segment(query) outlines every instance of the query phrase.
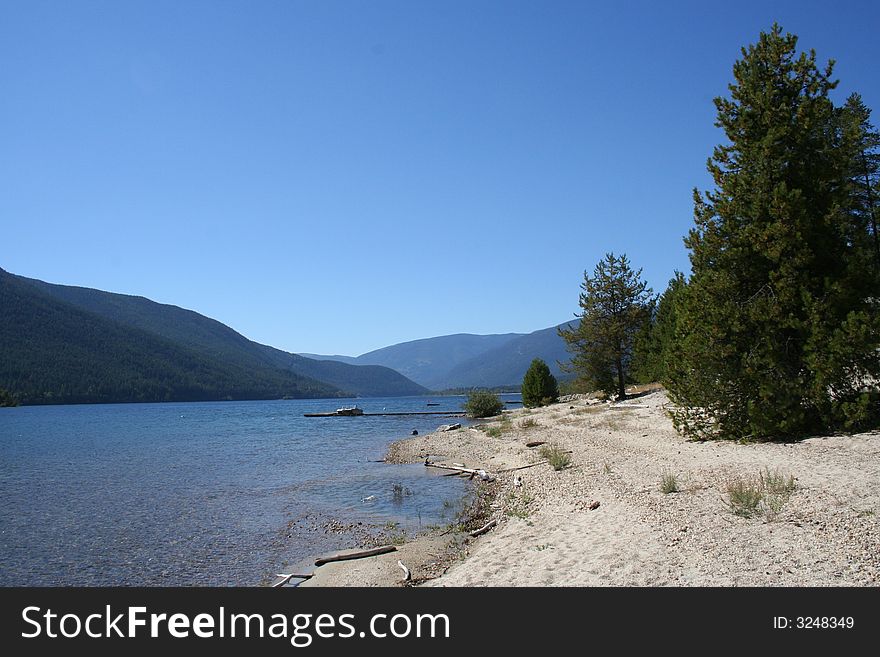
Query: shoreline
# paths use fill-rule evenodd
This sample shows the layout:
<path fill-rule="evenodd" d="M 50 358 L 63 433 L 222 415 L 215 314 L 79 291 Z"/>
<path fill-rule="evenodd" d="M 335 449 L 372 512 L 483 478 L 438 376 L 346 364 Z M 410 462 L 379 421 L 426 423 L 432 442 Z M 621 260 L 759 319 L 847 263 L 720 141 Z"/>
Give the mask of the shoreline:
<path fill-rule="evenodd" d="M 664 411 L 668 401 L 663 391 L 653 390 L 615 404 L 579 397 L 541 408 L 508 410 L 486 423 L 501 430 L 501 437 L 491 437 L 477 426 L 397 440 L 389 446 L 386 461 L 396 463 L 431 461 L 483 469 L 496 476 L 479 519 L 495 519 L 496 526 L 476 539 L 466 531 L 418 536 L 388 555 L 318 567 L 308 586 L 403 586 L 399 558 L 423 586 L 878 586 L 880 575 L 880 432 L 813 437 L 794 443 L 687 442 L 676 433 Z M 791 481 L 791 488 L 777 494 L 768 492 L 749 518 L 733 512 L 729 491 L 732 484 L 753 484 L 762 480 Z M 553 444 L 570 453 L 571 465 L 557 472 L 541 460 L 538 448 L 525 447 L 530 442 Z M 663 480 L 674 481 L 676 492 L 661 492 Z"/>

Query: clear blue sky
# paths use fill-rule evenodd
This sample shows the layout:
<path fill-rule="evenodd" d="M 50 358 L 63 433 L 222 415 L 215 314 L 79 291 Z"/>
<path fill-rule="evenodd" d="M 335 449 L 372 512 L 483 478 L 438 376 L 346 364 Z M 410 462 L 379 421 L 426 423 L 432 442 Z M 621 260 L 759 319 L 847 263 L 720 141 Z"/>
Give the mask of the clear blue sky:
<path fill-rule="evenodd" d="M 39 279 L 146 296 L 213 316 L 253 339 L 292 351 L 356 354 L 401 341 L 452 333 L 530 332 L 572 318 L 585 268 L 591 270 L 606 251 L 625 252 L 658 292 L 688 261 L 681 239 L 692 223 L 691 189 L 709 186 L 704 162 L 723 135 L 714 126 L 713 97 L 725 93 L 735 58 L 776 20 L 823 60 L 837 59 L 838 101 L 858 90 L 880 123 L 877 46 L 880 2 L 692 2 L 278 1 L 0 1 L 0 268 Z"/>

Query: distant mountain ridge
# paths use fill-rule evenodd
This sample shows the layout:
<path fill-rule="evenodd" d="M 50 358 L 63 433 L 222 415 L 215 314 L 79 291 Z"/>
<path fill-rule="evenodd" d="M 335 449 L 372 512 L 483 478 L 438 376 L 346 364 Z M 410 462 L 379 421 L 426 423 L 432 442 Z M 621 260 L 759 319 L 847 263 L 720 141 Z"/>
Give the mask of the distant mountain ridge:
<path fill-rule="evenodd" d="M 566 378 L 558 363 L 571 360 L 565 342 L 558 334 L 558 327 L 576 324 L 576 320 L 526 334 L 513 333 L 489 335 L 457 334 L 417 340 L 389 346 L 356 357 L 346 356 L 323 356 L 304 354 L 312 358 L 335 360 L 351 364 L 374 363 L 395 369 L 414 381 L 433 390 L 485 387 L 489 388 L 515 386 L 520 384 L 525 373 L 534 357 L 543 359 L 557 378 Z"/>
<path fill-rule="evenodd" d="M 430 389 L 435 390 L 445 387 L 445 375 L 449 369 L 472 358 L 503 345 L 521 336 L 520 334 L 511 333 L 492 335 L 457 334 L 416 340 L 381 348 L 356 357 L 340 356 L 323 356 L 302 354 L 312 358 L 335 360 L 351 364 L 366 365 L 381 365 L 392 368 L 412 380 Z"/>
<path fill-rule="evenodd" d="M 395 371 L 381 366 L 361 367 L 334 362 L 316 361 L 253 342 L 222 323 L 188 310 L 138 297 L 79 287 L 65 286 L 19 277 L 0 269 L 0 386 L 15 392 L 24 403 L 72 403 L 94 401 L 144 401 L 276 398 L 282 397 L 397 396 L 424 394 L 427 390 Z"/>

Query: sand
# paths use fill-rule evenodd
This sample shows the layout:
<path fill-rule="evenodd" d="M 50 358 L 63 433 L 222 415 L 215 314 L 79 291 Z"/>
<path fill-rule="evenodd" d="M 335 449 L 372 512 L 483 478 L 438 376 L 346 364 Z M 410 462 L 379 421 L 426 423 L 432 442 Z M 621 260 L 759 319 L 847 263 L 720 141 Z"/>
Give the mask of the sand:
<path fill-rule="evenodd" d="M 615 404 L 580 398 L 533 410 L 505 411 L 500 438 L 474 428 L 424 435 L 392 444 L 387 459 L 396 462 L 434 461 L 483 468 L 495 475 L 495 501 L 489 513 L 499 524 L 480 538 L 437 533 L 409 542 L 397 553 L 319 568 L 310 585 L 401 586 L 402 572 L 396 563 L 399 558 L 417 574 L 417 583 L 427 586 L 874 586 L 880 584 L 880 432 L 811 438 L 795 443 L 774 443 L 688 442 L 676 433 L 665 411 L 669 403 L 664 391 L 655 391 Z M 777 495 L 772 509 L 763 504 L 752 518 L 735 515 L 729 504 L 728 483 L 734 479 L 750 480 L 767 473 L 794 478 L 794 492 Z M 524 446 L 531 441 L 544 441 L 570 452 L 571 466 L 556 472 L 547 463 L 509 472 L 505 470 L 542 461 L 537 449 Z M 661 492 L 661 478 L 672 474 L 681 490 L 671 493 Z"/>

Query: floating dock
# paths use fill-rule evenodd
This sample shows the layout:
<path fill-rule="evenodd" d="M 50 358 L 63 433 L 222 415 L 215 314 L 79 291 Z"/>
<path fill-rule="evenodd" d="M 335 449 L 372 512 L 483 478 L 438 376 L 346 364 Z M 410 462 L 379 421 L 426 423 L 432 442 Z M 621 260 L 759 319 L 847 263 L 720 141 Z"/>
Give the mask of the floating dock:
<path fill-rule="evenodd" d="M 341 415 L 336 412 L 314 413 L 305 413 L 303 417 L 355 417 L 378 416 L 412 416 L 435 415 L 441 415 L 451 417 L 465 417 L 466 413 L 459 411 L 421 411 L 419 412 L 393 412 L 365 413 L 355 416 L 347 415 Z"/>

